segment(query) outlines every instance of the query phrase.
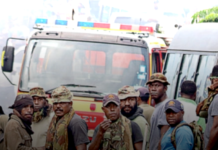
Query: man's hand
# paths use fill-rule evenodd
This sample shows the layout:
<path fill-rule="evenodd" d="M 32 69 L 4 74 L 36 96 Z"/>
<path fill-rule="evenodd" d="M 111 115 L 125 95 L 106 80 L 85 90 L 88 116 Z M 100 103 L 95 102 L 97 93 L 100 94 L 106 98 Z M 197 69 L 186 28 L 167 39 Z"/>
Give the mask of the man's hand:
<path fill-rule="evenodd" d="M 199 103 L 196 109 L 196 115 L 199 116 L 200 111 L 203 106 L 204 102 L 205 101 L 203 101 Z"/>
<path fill-rule="evenodd" d="M 107 119 L 109 120 L 105 120 L 99 124 L 99 129 L 96 136 L 91 143 L 89 147 L 89 150 L 99 150 L 100 145 L 101 143 L 101 139 L 102 141 L 105 132 L 109 127 L 111 123 L 111 120 Z"/>
<path fill-rule="evenodd" d="M 104 121 L 100 123 L 99 130 L 100 133 L 102 134 L 106 133 L 105 132 L 109 127 L 111 123 L 111 120 L 107 119 L 109 120 L 104 120 Z"/>

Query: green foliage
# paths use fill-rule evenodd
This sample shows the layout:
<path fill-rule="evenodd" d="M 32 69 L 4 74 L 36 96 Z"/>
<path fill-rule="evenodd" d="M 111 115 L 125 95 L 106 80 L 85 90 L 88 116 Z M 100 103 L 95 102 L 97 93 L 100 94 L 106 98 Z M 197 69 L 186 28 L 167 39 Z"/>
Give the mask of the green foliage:
<path fill-rule="evenodd" d="M 195 23 L 210 22 L 218 22 L 218 6 L 208 9 L 204 10 L 202 10 L 196 13 L 192 16 L 192 24 Z"/>

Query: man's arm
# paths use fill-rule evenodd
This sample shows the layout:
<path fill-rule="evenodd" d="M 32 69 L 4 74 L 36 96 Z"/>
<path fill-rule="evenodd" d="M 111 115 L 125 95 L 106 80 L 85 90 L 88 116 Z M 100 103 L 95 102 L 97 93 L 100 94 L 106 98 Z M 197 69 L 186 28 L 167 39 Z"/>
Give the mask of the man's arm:
<path fill-rule="evenodd" d="M 213 121 L 213 125 L 210 131 L 210 135 L 208 143 L 206 150 L 212 150 L 217 143 L 218 135 L 218 116 L 214 116 Z"/>
<path fill-rule="evenodd" d="M 105 132 L 109 127 L 111 122 L 110 120 L 107 120 L 103 121 L 101 124 L 100 122 L 99 129 L 97 132 L 97 135 L 92 137 L 95 139 L 92 139 L 92 141 L 89 147 L 89 150 L 99 150 L 100 145 L 101 143 L 101 139 L 102 141 Z"/>
<path fill-rule="evenodd" d="M 137 123 L 133 122 L 131 122 L 132 134 L 132 139 L 133 145 L 135 150 L 142 150 L 143 144 L 142 146 L 143 142 L 143 138 L 140 128 Z"/>
<path fill-rule="evenodd" d="M 86 150 L 86 144 L 88 144 L 90 142 L 87 134 L 88 132 L 88 127 L 85 121 L 80 118 L 75 118 L 73 119 L 72 119 L 68 126 L 68 134 L 72 133 L 71 134 L 73 138 L 74 137 L 73 139 L 75 144 L 76 149 L 78 150 L 79 147 L 79 150 Z"/>
<path fill-rule="evenodd" d="M 142 142 L 137 142 L 139 143 L 134 143 L 134 149 L 137 150 L 142 150 Z"/>
<path fill-rule="evenodd" d="M 199 116 L 200 111 L 203 106 L 204 102 L 205 101 L 203 101 L 199 103 L 196 108 L 196 115 Z"/>
<path fill-rule="evenodd" d="M 76 146 L 76 150 L 87 150 L 87 148 L 86 144 L 83 144 Z"/>
<path fill-rule="evenodd" d="M 101 133 L 98 129 L 98 131 L 94 139 L 92 139 L 92 141 L 89 147 L 89 150 L 99 150 L 99 149 L 101 142 L 102 138 L 103 140 L 103 135 L 105 134 Z"/>
<path fill-rule="evenodd" d="M 164 135 L 165 134 L 169 127 L 169 125 L 162 125 L 164 126 L 160 126 L 161 136 L 160 141 L 159 139 L 158 150 L 161 150 L 161 142 Z"/>

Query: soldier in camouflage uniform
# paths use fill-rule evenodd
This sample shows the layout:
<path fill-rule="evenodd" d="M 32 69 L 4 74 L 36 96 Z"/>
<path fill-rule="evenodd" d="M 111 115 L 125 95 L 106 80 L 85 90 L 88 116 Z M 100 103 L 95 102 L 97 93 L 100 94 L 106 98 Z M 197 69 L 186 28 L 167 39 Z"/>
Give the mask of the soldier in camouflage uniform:
<path fill-rule="evenodd" d="M 121 107 L 121 114 L 128 118 L 130 120 L 138 124 L 138 126 L 139 126 L 144 139 L 143 142 L 143 150 L 147 150 L 149 147 L 149 143 L 150 129 L 149 125 L 147 121 L 143 115 L 143 109 L 137 106 L 137 98 L 139 95 L 139 91 L 137 91 L 131 86 L 124 86 L 118 90 L 118 96 L 121 102 L 120 109 Z"/>
<path fill-rule="evenodd" d="M 106 95 L 103 99 L 103 105 L 102 109 L 104 112 L 107 119 L 100 123 L 95 129 L 91 145 L 90 144 L 89 150 L 135 150 L 140 150 L 142 149 L 142 145 L 143 137 L 140 130 L 139 126 L 125 117 L 121 115 L 120 110 L 120 102 L 119 97 L 113 94 L 108 94 L 110 95 Z"/>
<path fill-rule="evenodd" d="M 46 144 L 45 148 L 48 150 L 86 150 L 86 146 L 89 142 L 88 135 L 87 136 L 88 130 L 88 128 L 86 123 L 81 117 L 77 115 L 72 107 L 72 101 L 73 95 L 65 86 L 61 86 L 57 88 L 52 92 L 53 109 L 55 113 L 55 115 L 52 120 L 49 127 L 47 134 Z"/>
<path fill-rule="evenodd" d="M 47 131 L 52 118 L 54 116 L 54 112 L 52 110 L 52 105 L 48 104 L 47 97 L 43 88 L 39 87 L 35 87 L 31 89 L 30 90 L 29 94 L 32 96 L 34 104 L 34 109 L 33 118 L 32 129 L 34 132 L 34 134 L 32 136 L 33 141 L 32 144 L 33 147 L 40 146 L 45 146 L 46 140 Z"/>

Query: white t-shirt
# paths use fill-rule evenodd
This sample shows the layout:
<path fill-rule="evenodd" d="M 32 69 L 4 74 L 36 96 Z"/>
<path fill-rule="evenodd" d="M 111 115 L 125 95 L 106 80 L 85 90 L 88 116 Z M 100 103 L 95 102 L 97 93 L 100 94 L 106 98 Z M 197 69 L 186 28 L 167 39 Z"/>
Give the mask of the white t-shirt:
<path fill-rule="evenodd" d="M 197 105 L 195 101 L 188 99 L 180 97 L 180 98 L 177 99 L 183 104 L 184 108 L 184 114 L 183 119 L 186 123 L 190 123 L 194 121 L 198 122 L 199 118 L 196 114 L 196 109 Z"/>

